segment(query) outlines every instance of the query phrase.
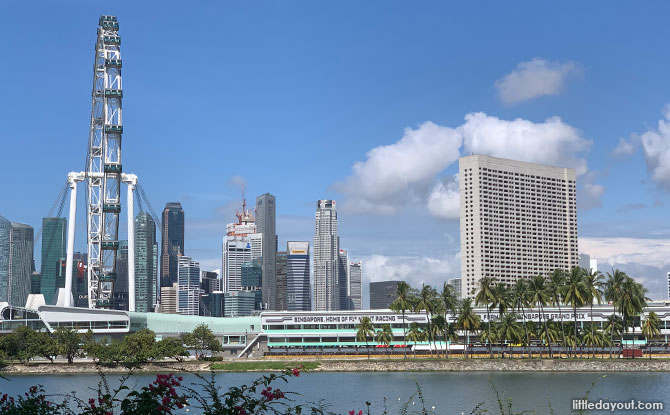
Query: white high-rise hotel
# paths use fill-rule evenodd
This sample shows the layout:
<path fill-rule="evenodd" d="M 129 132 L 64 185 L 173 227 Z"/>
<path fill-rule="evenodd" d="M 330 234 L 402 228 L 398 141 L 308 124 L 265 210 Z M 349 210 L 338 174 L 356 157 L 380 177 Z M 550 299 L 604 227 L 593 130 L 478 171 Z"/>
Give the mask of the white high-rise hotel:
<path fill-rule="evenodd" d="M 480 278 L 487 276 L 508 284 L 514 283 L 518 278 L 530 278 L 539 274 L 547 276 L 555 269 L 570 269 L 578 264 L 576 197 L 575 170 L 568 168 L 562 168 L 479 155 L 472 155 L 459 159 L 460 226 L 462 297 L 472 296 L 472 291 Z"/>

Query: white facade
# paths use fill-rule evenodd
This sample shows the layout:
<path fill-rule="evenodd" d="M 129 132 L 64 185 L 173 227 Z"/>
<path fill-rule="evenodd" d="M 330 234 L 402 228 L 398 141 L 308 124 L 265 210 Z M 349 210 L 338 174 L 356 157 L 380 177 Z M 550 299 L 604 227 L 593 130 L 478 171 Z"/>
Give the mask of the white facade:
<path fill-rule="evenodd" d="M 200 280 L 200 268 L 199 263 L 186 256 L 178 256 L 178 276 L 177 307 L 177 313 L 185 315 L 199 315 Z"/>
<path fill-rule="evenodd" d="M 348 297 L 349 303 L 349 310 L 362 310 L 362 261 L 350 261 L 348 269 L 349 291 Z"/>
<path fill-rule="evenodd" d="M 338 226 L 336 202 L 332 200 L 318 200 L 315 216 L 315 234 L 313 248 L 314 279 L 313 284 L 313 310 L 322 311 L 337 310 L 339 305 L 337 288 L 338 274 L 338 255 L 339 249 Z"/>
<path fill-rule="evenodd" d="M 670 272 L 667 272 L 666 281 L 667 279 L 667 298 L 670 299 Z"/>
<path fill-rule="evenodd" d="M 575 169 L 555 167 L 478 155 L 461 157 L 459 164 L 460 220 L 462 297 L 470 296 L 480 278 L 487 276 L 511 285 L 517 278 L 530 278 L 539 274 L 548 276 L 555 268 L 568 269 L 578 265 Z"/>

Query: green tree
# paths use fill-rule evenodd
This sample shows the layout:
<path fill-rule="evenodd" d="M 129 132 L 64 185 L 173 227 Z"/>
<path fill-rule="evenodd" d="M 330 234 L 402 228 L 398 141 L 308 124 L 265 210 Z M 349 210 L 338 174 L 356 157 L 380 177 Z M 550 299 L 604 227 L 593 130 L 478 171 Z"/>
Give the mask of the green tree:
<path fill-rule="evenodd" d="M 393 340 L 393 333 L 390 324 L 384 324 L 381 329 L 377 331 L 376 336 L 376 343 L 385 345 L 388 356 L 390 346 Z"/>
<path fill-rule="evenodd" d="M 550 302 L 559 309 L 560 332 L 564 348 L 565 346 L 565 333 L 563 321 L 562 307 L 561 306 L 564 300 L 563 295 L 565 290 L 566 274 L 564 270 L 556 268 L 549 277 L 548 286 L 548 290 L 550 298 Z"/>
<path fill-rule="evenodd" d="M 456 331 L 449 322 L 448 315 L 456 316 L 460 304 L 459 297 L 459 293 L 456 293 L 454 287 L 446 282 L 443 285 L 442 291 L 440 292 L 441 308 L 444 314 L 444 324 L 442 328 L 445 344 L 445 358 L 448 358 L 449 352 L 449 347 L 448 343 L 452 340 L 448 333 L 449 330 Z"/>
<path fill-rule="evenodd" d="M 491 339 L 491 320 L 490 311 L 494 296 L 493 295 L 493 288 L 495 281 L 492 277 L 483 277 L 478 280 L 478 288 L 476 288 L 475 303 L 477 306 L 486 306 L 488 324 L 487 331 L 487 337 Z M 488 343 L 488 347 L 490 358 L 493 358 L 492 346 Z"/>
<path fill-rule="evenodd" d="M 641 329 L 649 348 L 650 340 L 660 335 L 660 330 L 659 328 L 660 324 L 660 320 L 658 316 L 655 312 L 650 312 L 645 320 L 641 323 Z M 649 352 L 649 357 L 651 360 L 651 352 Z"/>
<path fill-rule="evenodd" d="M 514 313 L 506 313 L 501 319 L 498 325 L 497 335 L 499 339 L 508 345 L 508 348 L 510 348 L 509 342 L 515 342 L 520 341 L 523 337 L 522 329 L 518 322 L 518 316 Z M 510 356 L 513 357 L 513 349 L 508 349 L 510 350 Z"/>
<path fill-rule="evenodd" d="M 397 284 L 395 293 L 396 297 L 390 306 L 390 310 L 397 312 L 401 312 L 402 316 L 403 334 L 403 343 L 407 343 L 407 323 L 405 317 L 406 311 L 412 309 L 412 305 L 410 301 L 411 293 L 411 287 L 405 281 L 401 281 Z M 406 351 L 406 347 L 403 347 L 404 355 L 405 359 L 407 356 Z"/>
<path fill-rule="evenodd" d="M 570 305 L 572 308 L 574 320 L 574 335 L 576 339 L 579 339 L 577 332 L 578 328 L 576 309 L 585 305 L 588 297 L 587 287 L 585 283 L 584 272 L 582 268 L 577 267 L 573 267 L 566 280 L 564 297 L 566 303 Z M 576 358 L 576 347 L 574 350 L 574 355 Z"/>
<path fill-rule="evenodd" d="M 168 337 L 157 341 L 155 345 L 156 349 L 156 355 L 160 358 L 171 358 L 176 360 L 180 362 L 184 360 L 184 358 L 190 356 L 184 345 L 183 339 L 180 337 Z"/>
<path fill-rule="evenodd" d="M 545 332 L 548 331 L 548 326 L 545 318 L 543 320 L 544 308 L 550 301 L 550 296 L 547 287 L 546 280 L 542 275 L 538 275 L 529 280 L 528 288 L 529 304 L 539 307 L 540 311 L 539 316 L 539 324 L 544 327 Z M 552 346 L 551 342 L 548 343 L 549 351 L 549 356 L 553 358 Z M 545 333 L 544 338 L 551 338 Z M 537 336 L 541 338 L 543 336 Z"/>
<path fill-rule="evenodd" d="M 121 352 L 126 362 L 135 363 L 143 363 L 163 356 L 158 356 L 158 350 L 156 347 L 155 334 L 152 330 L 146 329 L 142 329 L 124 337 L 121 346 Z"/>
<path fill-rule="evenodd" d="M 366 345 L 366 348 L 368 359 L 370 358 L 369 343 L 368 339 L 373 339 L 375 335 L 375 329 L 369 317 L 362 317 L 360 321 L 358 326 L 358 330 L 356 336 L 357 341 L 364 341 Z"/>
<path fill-rule="evenodd" d="M 214 353 L 222 350 L 221 344 L 212 331 L 204 322 L 195 328 L 191 333 L 185 335 L 183 338 L 185 345 L 194 349 L 197 359 L 204 359 L 207 352 Z"/>
<path fill-rule="evenodd" d="M 424 341 L 423 333 L 419 326 L 417 322 L 412 322 L 407 333 L 407 340 L 414 342 L 413 354 L 416 356 L 416 350 L 417 342 Z"/>
<path fill-rule="evenodd" d="M 437 304 L 437 297 L 438 299 L 437 291 L 433 287 L 423 284 L 421 289 L 418 294 L 417 299 L 417 303 L 415 307 L 416 312 L 424 311 L 428 322 L 428 326 L 429 342 L 434 342 L 434 339 L 432 335 L 432 331 L 430 328 L 430 324 L 431 320 L 430 317 L 435 311 Z M 430 354 L 433 355 L 432 346 L 430 349 Z"/>
<path fill-rule="evenodd" d="M 524 333 L 524 343 L 528 349 L 528 357 L 531 358 L 531 352 L 530 348 L 531 344 L 528 330 L 528 326 L 526 323 L 526 317 L 525 308 L 529 306 L 528 295 L 528 285 L 527 280 L 521 278 L 516 280 L 515 284 L 512 289 L 512 309 L 517 311 L 522 317 L 523 322 L 522 326 Z"/>
<path fill-rule="evenodd" d="M 17 359 L 21 362 L 28 362 L 34 355 L 31 349 L 32 339 L 35 333 L 32 329 L 24 325 L 18 327 L 9 335 L 7 340 L 5 340 L 6 348 L 9 357 Z"/>
<path fill-rule="evenodd" d="M 598 304 L 601 304 L 603 299 L 602 289 L 603 283 L 603 275 L 598 271 L 592 271 L 584 268 L 583 271 L 583 275 L 585 288 L 587 301 L 590 307 L 590 334 L 589 339 L 593 341 L 598 338 L 594 332 L 593 311 L 593 305 L 596 300 Z M 595 348 L 593 351 L 593 356 L 595 359 Z"/>
<path fill-rule="evenodd" d="M 628 327 L 631 327 L 633 331 L 633 340 L 635 337 L 635 320 L 642 312 L 646 306 L 646 289 L 640 284 L 634 281 L 631 277 L 627 277 L 623 282 L 617 306 L 621 310 L 624 325 L 624 329 L 627 333 Z"/>
<path fill-rule="evenodd" d="M 54 332 L 55 337 L 58 349 L 58 354 L 66 358 L 69 364 L 73 363 L 74 358 L 82 356 L 82 353 L 80 349 L 80 345 L 82 338 L 77 331 L 69 327 L 59 326 Z"/>
<path fill-rule="evenodd" d="M 612 314 L 608 316 L 604 329 L 604 331 L 609 337 L 608 345 L 610 346 L 609 357 L 612 358 L 613 349 L 614 341 L 614 337 L 620 338 L 623 328 L 623 322 L 620 316 Z"/>
<path fill-rule="evenodd" d="M 28 338 L 28 349 L 31 355 L 45 358 L 49 360 L 53 363 L 55 358 L 59 353 L 58 346 L 56 340 L 46 332 L 33 332 Z"/>
<path fill-rule="evenodd" d="M 611 273 L 607 272 L 603 290 L 605 299 L 605 300 L 611 303 L 613 307 L 613 315 L 617 315 L 617 309 L 622 288 L 624 281 L 629 277 L 622 271 L 613 269 Z M 613 344 L 613 337 L 616 333 L 613 331 L 609 331 L 610 336 L 610 343 Z M 623 324 L 622 329 L 623 331 Z"/>
<path fill-rule="evenodd" d="M 465 356 L 468 357 L 469 351 L 469 334 L 477 332 L 480 326 L 481 320 L 478 314 L 475 313 L 472 304 L 472 299 L 468 298 L 463 300 L 460 307 L 456 324 L 459 329 L 465 332 L 466 339 L 465 352 Z"/>

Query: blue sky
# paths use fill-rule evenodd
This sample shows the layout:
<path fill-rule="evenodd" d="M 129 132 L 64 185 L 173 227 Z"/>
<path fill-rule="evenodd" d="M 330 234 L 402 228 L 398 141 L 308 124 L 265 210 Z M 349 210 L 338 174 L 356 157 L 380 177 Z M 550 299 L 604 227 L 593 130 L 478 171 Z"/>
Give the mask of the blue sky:
<path fill-rule="evenodd" d="M 0 2 L 1 99 L 0 215 L 39 227 L 69 172 L 83 169 L 87 146 L 95 33 L 99 14 L 118 15 L 122 40 L 124 92 L 123 170 L 136 173 L 157 211 L 168 201 L 181 201 L 186 211 L 186 252 L 213 270 L 219 261 L 222 234 L 240 202 L 239 180 L 245 181 L 251 206 L 256 195 L 267 192 L 277 195 L 279 240 L 312 240 L 315 200 L 328 197 L 339 201 L 341 245 L 364 260 L 365 279 L 406 278 L 415 284 L 436 283 L 459 274 L 459 234 L 452 208 L 458 155 L 474 150 L 500 156 L 579 167 L 579 247 L 605 263 L 603 271 L 618 265 L 645 282 L 655 297 L 663 296 L 664 272 L 670 269 L 670 228 L 667 211 L 670 201 L 670 133 L 662 125 L 670 98 L 670 58 L 663 46 L 670 36 L 668 3 L 562 2 L 558 4 L 521 2 L 462 3 L 370 1 L 306 2 L 155 2 L 21 1 Z M 77 234 L 77 247 L 85 249 L 85 233 Z"/>

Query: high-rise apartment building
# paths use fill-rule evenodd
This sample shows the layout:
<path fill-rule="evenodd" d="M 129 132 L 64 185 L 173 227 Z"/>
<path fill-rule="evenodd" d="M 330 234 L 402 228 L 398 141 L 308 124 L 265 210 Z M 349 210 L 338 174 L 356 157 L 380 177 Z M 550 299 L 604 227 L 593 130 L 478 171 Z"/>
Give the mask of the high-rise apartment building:
<path fill-rule="evenodd" d="M 161 278 L 160 285 L 169 287 L 177 282 L 178 264 L 178 256 L 184 254 L 185 219 L 184 210 L 179 202 L 171 202 L 166 204 L 162 214 L 161 233 L 162 238 L 161 247 L 161 267 L 160 272 Z"/>
<path fill-rule="evenodd" d="M 267 193 L 256 197 L 256 215 L 255 220 L 257 232 L 263 235 L 262 242 L 262 250 L 263 254 L 262 263 L 262 302 L 266 305 L 265 309 L 272 310 L 277 310 L 276 256 L 277 248 L 276 223 L 276 201 L 273 195 Z"/>
<path fill-rule="evenodd" d="M 339 244 L 336 204 L 335 200 L 318 200 L 315 216 L 315 234 L 313 247 L 314 280 L 313 293 L 313 310 L 318 311 L 339 310 L 338 273 L 338 266 Z"/>
<path fill-rule="evenodd" d="M 311 311 L 310 290 L 310 271 L 309 242 L 305 241 L 288 241 L 287 246 L 286 267 L 287 295 L 287 311 Z"/>
<path fill-rule="evenodd" d="M 339 249 L 338 256 L 338 277 L 336 282 L 337 286 L 336 290 L 338 298 L 338 310 L 348 310 L 349 306 L 349 262 L 348 251 L 343 249 Z"/>
<path fill-rule="evenodd" d="M 42 222 L 41 272 L 40 289 L 44 297 L 46 304 L 55 304 L 56 300 L 58 267 L 59 260 L 66 257 L 66 235 L 67 222 L 66 218 L 50 217 L 45 217 Z"/>
<path fill-rule="evenodd" d="M 362 261 L 350 261 L 348 265 L 348 301 L 347 310 L 362 310 Z"/>
<path fill-rule="evenodd" d="M 0 216 L 0 302 L 8 302 L 11 306 L 24 307 L 31 290 L 31 280 L 33 269 L 34 232 L 31 226 L 19 223 L 11 222 Z"/>
<path fill-rule="evenodd" d="M 134 223 L 135 245 L 135 310 L 138 312 L 151 312 L 156 303 L 158 266 L 156 259 L 158 247 L 156 236 L 156 224 L 151 215 L 146 212 L 140 212 L 136 217 Z"/>
<path fill-rule="evenodd" d="M 397 286 L 400 281 L 381 281 L 377 282 L 370 282 L 369 287 L 370 309 L 388 309 L 396 298 Z"/>
<path fill-rule="evenodd" d="M 178 256 L 177 309 L 177 313 L 185 315 L 199 315 L 200 297 L 200 267 L 199 263 L 186 256 Z"/>
<path fill-rule="evenodd" d="M 276 258 L 276 311 L 285 311 L 288 309 L 287 300 L 288 302 L 287 261 L 288 251 L 276 251 Z"/>
<path fill-rule="evenodd" d="M 576 195 L 575 170 L 479 155 L 461 157 L 459 165 L 460 220 L 462 297 L 470 297 L 481 277 L 490 277 L 507 284 L 513 284 L 517 278 L 529 278 L 539 275 L 547 276 L 555 269 L 570 269 L 578 265 Z"/>

